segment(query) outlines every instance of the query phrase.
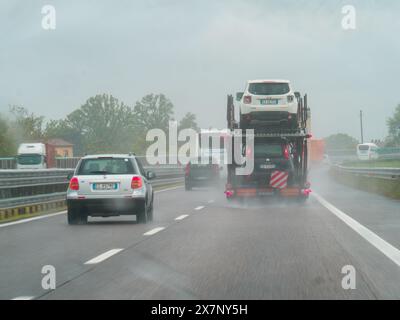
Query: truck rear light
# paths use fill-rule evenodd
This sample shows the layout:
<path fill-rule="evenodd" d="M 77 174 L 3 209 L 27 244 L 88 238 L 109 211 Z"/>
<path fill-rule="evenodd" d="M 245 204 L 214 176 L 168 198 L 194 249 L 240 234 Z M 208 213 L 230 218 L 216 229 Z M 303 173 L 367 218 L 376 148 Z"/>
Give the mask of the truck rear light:
<path fill-rule="evenodd" d="M 186 167 L 185 168 L 185 176 L 188 177 L 190 173 L 190 163 L 187 163 Z"/>
<path fill-rule="evenodd" d="M 294 96 L 292 95 L 288 95 L 287 98 L 288 103 L 290 103 L 294 101 Z"/>
<path fill-rule="evenodd" d="M 243 103 L 247 104 L 251 104 L 252 102 L 252 97 L 248 95 L 246 96 L 244 96 L 243 99 Z"/>
<path fill-rule="evenodd" d="M 77 177 L 72 177 L 69 183 L 69 189 L 72 190 L 76 191 L 79 190 L 79 181 Z"/>
<path fill-rule="evenodd" d="M 138 176 L 134 176 L 131 181 L 131 188 L 133 189 L 137 189 L 142 187 L 143 183 L 142 178 Z"/>
<path fill-rule="evenodd" d="M 225 192 L 224 192 L 227 198 L 230 198 L 234 196 L 234 191 L 232 187 L 232 184 L 228 183 L 227 182 L 226 187 Z"/>
<path fill-rule="evenodd" d="M 283 153 L 284 158 L 287 160 L 289 160 L 289 151 L 287 146 L 284 146 Z"/>

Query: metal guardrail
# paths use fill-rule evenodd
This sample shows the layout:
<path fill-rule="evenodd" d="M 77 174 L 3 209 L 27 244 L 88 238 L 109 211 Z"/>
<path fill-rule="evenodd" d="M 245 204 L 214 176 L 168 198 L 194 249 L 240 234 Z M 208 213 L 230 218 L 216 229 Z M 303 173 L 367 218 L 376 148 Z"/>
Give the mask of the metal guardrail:
<path fill-rule="evenodd" d="M 12 198 L 0 200 L 0 208 L 10 208 L 18 206 L 26 205 L 27 204 L 31 205 L 32 204 L 40 204 L 46 202 L 54 201 L 58 200 L 62 200 L 66 198 L 66 192 L 56 192 L 54 193 L 37 195 L 33 196 L 29 196 Z"/>
<path fill-rule="evenodd" d="M 359 167 L 361 168 L 355 167 L 348 167 L 340 165 L 335 165 L 332 167 L 336 170 L 360 176 L 383 179 L 392 180 L 400 180 L 400 168 L 377 168 Z"/>
<path fill-rule="evenodd" d="M 73 169 L 44 169 L 40 170 L 0 170 L 0 189 L 13 188 L 54 184 L 67 183 L 67 178 L 68 174 L 73 172 Z"/>
<path fill-rule="evenodd" d="M 379 154 L 378 157 L 379 160 L 395 160 L 400 159 L 400 153 L 388 153 L 386 154 Z"/>
<path fill-rule="evenodd" d="M 74 169 L 44 169 L 42 170 L 0 170 L 0 208 L 12 207 L 18 205 L 37 203 L 58 200 L 65 198 L 68 181 L 67 177 L 69 173 L 73 173 Z M 151 181 L 153 186 L 161 186 L 183 182 L 183 168 L 179 166 L 164 166 L 148 167 L 144 169 L 154 171 L 156 175 L 155 179 Z"/>

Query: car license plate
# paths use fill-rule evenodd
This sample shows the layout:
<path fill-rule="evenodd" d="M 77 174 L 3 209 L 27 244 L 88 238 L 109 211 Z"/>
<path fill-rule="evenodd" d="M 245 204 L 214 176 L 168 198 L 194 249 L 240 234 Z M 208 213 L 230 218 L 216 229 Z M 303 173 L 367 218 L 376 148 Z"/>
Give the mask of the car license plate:
<path fill-rule="evenodd" d="M 276 165 L 272 164 L 264 164 L 260 165 L 260 168 L 263 169 L 272 169 L 276 168 Z"/>
<path fill-rule="evenodd" d="M 93 184 L 93 189 L 96 190 L 117 190 L 117 183 L 97 183 Z"/>
<path fill-rule="evenodd" d="M 277 105 L 279 101 L 278 99 L 261 99 L 260 102 L 261 104 L 266 105 Z"/>

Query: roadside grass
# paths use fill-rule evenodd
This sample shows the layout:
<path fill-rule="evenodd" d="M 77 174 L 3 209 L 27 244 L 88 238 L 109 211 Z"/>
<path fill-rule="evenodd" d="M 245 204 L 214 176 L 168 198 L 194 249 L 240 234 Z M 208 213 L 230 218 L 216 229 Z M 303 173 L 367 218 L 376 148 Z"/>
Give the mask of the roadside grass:
<path fill-rule="evenodd" d="M 400 180 L 395 180 L 383 179 L 361 176 L 354 175 L 350 173 L 345 173 L 337 171 L 338 170 L 330 169 L 330 174 L 336 181 L 345 185 L 361 190 L 369 192 L 383 195 L 393 199 L 400 199 Z"/>

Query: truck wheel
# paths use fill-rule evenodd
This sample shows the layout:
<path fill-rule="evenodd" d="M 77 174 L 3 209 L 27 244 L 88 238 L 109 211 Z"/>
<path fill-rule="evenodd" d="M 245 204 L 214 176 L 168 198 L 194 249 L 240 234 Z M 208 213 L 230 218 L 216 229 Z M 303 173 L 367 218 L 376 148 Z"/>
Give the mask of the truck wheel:
<path fill-rule="evenodd" d="M 137 222 L 141 224 L 145 224 L 147 223 L 149 219 L 148 218 L 148 209 L 145 202 L 144 201 L 143 207 L 140 211 L 136 216 L 137 218 Z"/>

